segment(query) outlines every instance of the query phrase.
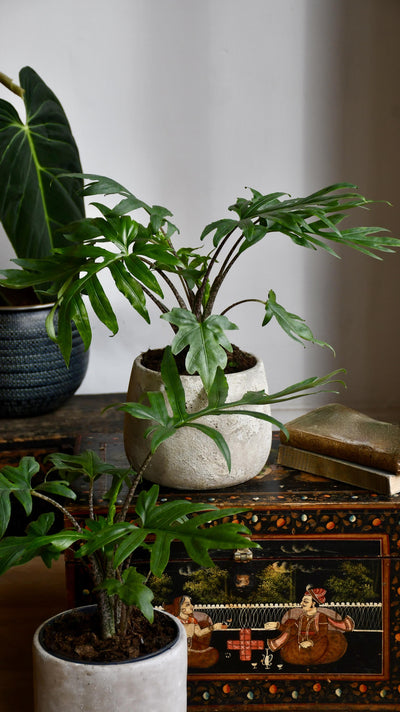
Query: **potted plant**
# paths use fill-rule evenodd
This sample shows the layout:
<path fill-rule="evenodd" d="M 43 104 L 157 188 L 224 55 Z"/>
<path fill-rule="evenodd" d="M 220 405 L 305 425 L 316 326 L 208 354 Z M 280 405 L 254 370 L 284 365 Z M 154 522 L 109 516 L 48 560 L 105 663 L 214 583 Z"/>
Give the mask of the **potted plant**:
<path fill-rule="evenodd" d="M 134 567 L 135 555 L 140 546 L 148 550 L 150 574 L 160 577 L 169 561 L 171 544 L 175 540 L 183 543 L 190 558 L 205 568 L 213 565 L 209 551 L 215 549 L 237 549 L 259 546 L 248 538 L 250 531 L 235 519 L 243 508 L 222 509 L 181 499 L 158 504 L 158 486 L 153 484 L 149 490 L 135 491 L 156 449 L 178 429 L 190 427 L 206 433 L 218 446 L 229 464 L 229 448 L 219 432 L 203 425 L 199 420 L 204 413 L 187 413 L 185 405 L 185 395 L 171 350 L 166 349 L 161 368 L 171 416 L 160 393 L 148 393 L 150 405 L 120 404 L 148 422 L 158 421 L 156 428 L 151 425 L 151 451 L 137 472 L 130 468 L 122 469 L 105 463 L 91 450 L 78 455 L 52 454 L 46 459 L 50 466 L 42 479 L 35 481 L 40 465 L 33 457 L 23 457 L 17 466 L 4 466 L 0 473 L 2 504 L 0 508 L 0 574 L 37 556 L 48 566 L 66 550 L 72 548 L 75 556 L 86 564 L 97 599 L 97 608 L 66 612 L 41 625 L 34 638 L 35 712 L 66 711 L 82 709 L 127 711 L 133 708 L 138 712 L 183 712 L 186 708 L 187 641 L 183 626 L 168 614 L 153 610 L 148 578 Z M 35 497 L 63 513 L 63 524 L 54 528 L 54 511 L 45 512 L 29 523 L 24 536 L 7 536 L 6 531 L 12 512 L 12 502 L 16 499 L 30 516 Z M 78 521 L 68 508 L 65 499 L 75 499 L 73 483 L 78 476 L 86 481 L 88 516 L 84 521 Z M 219 368 L 207 408 L 210 412 L 232 407 L 226 403 L 221 386 L 222 372 Z M 93 504 L 97 479 L 107 477 L 108 487 L 105 511 L 98 511 Z M 60 639 L 64 647 L 57 648 Z"/>
<path fill-rule="evenodd" d="M 342 244 L 374 257 L 398 247 L 399 241 L 378 227 L 342 227 L 341 223 L 352 209 L 368 207 L 371 201 L 359 194 L 353 185 L 341 182 L 301 198 L 293 199 L 282 193 L 263 194 L 255 190 L 229 207 L 234 216 L 215 221 L 206 226 L 196 247 L 176 247 L 173 241 L 177 231 L 166 208 L 146 203 L 116 181 L 97 175 L 86 175 L 85 195 L 119 196 L 116 204 L 93 203 L 101 214 L 97 217 L 80 219 L 68 227 L 69 244 L 58 249 L 49 259 L 15 260 L 21 269 L 7 270 L 1 283 L 16 289 L 49 284 L 56 304 L 47 321 L 48 332 L 58 344 L 67 362 L 70 354 L 70 322 L 75 323 L 86 345 L 91 343 L 91 327 L 85 304 L 86 297 L 98 318 L 115 334 L 118 329 L 118 321 L 99 279 L 104 271 L 109 271 L 117 287 L 141 318 L 150 321 L 148 302 L 155 304 L 172 329 L 171 351 L 183 364 L 183 378 L 189 408 L 202 408 L 214 384 L 218 368 L 241 371 L 241 351 L 232 346 L 229 334 L 238 328 L 227 316 L 237 304 L 248 303 L 260 310 L 262 327 L 275 319 L 290 337 L 301 343 L 310 342 L 330 346 L 317 340 L 303 319 L 280 304 L 275 293 L 270 289 L 265 300 L 244 298 L 216 310 L 216 299 L 243 254 L 274 233 L 285 235 L 298 247 L 326 250 L 335 256 L 334 244 Z M 263 422 L 239 417 L 244 433 L 240 429 L 235 415 L 219 416 L 213 427 L 227 426 L 226 439 L 232 452 L 232 468 L 229 472 L 220 453 L 196 433 L 189 443 L 185 457 L 180 432 L 159 448 L 147 472 L 148 479 L 170 486 L 204 489 L 231 485 L 254 477 L 266 461 L 270 446 L 270 423 L 281 425 L 270 416 L 270 403 L 258 406 L 269 418 Z M 160 374 L 149 358 L 164 353 L 160 348 L 159 353 L 142 355 L 134 362 L 128 394 L 129 401 L 140 400 L 144 392 L 162 387 Z M 267 390 L 264 367 L 252 356 L 251 367 L 246 364 L 244 374 L 250 376 L 250 385 L 237 384 L 240 373 L 229 374 L 229 400 L 238 401 L 246 391 Z M 144 425 L 127 414 L 125 425 L 125 444 L 129 461 L 137 468 L 146 445 L 143 441 Z M 286 391 L 284 397 L 299 397 L 302 390 L 312 388 L 315 379 L 308 379 Z M 53 318 L 57 309 L 62 327 L 55 333 Z M 212 235 L 212 244 L 205 252 L 200 249 Z M 138 219 L 131 216 L 133 212 L 147 218 Z"/>
<path fill-rule="evenodd" d="M 81 194 L 82 178 L 66 179 L 62 173 L 82 171 L 77 147 L 64 111 L 58 99 L 32 68 L 26 67 L 20 71 L 20 87 L 0 71 L 0 82 L 23 102 L 26 116 L 24 121 L 10 102 L 0 98 L 0 221 L 18 258 L 39 258 L 48 256 L 56 249 L 67 243 L 61 228 L 72 221 L 83 218 L 85 214 L 84 202 Z M 16 291 L 0 287 L 0 416 L 5 417 L 35 415 L 53 410 L 64 402 L 80 385 L 87 369 L 88 357 L 78 331 L 73 326 L 72 353 L 68 369 L 48 336 L 45 327 L 45 320 L 52 307 L 48 294 L 32 288 Z"/>

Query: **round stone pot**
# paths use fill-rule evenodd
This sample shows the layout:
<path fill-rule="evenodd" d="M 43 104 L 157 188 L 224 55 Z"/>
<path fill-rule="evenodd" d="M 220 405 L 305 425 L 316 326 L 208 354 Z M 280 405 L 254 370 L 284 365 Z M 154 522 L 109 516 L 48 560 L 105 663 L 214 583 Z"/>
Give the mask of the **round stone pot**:
<path fill-rule="evenodd" d="M 38 305 L 29 307 L 0 307 L 0 417 L 29 417 L 53 411 L 62 405 L 79 387 L 86 373 L 89 355 L 76 328 L 73 328 L 71 357 L 69 367 L 65 363 L 58 346 L 51 341 L 46 330 L 45 321 L 53 305 Z"/>
<path fill-rule="evenodd" d="M 103 663 L 77 662 L 58 657 L 44 648 L 41 640 L 44 627 L 49 626 L 58 616 L 53 617 L 41 625 L 34 635 L 33 646 L 34 708 L 35 712 L 110 712 L 114 710 L 121 712 L 179 712 L 185 712 L 187 708 L 187 639 L 182 623 L 165 611 L 161 614 L 171 618 L 176 625 L 176 638 L 172 643 L 154 654 L 123 662 Z"/>
<path fill-rule="evenodd" d="M 270 422 L 239 414 L 208 416 L 201 421 L 221 432 L 230 448 L 232 465 L 229 471 L 225 460 L 214 442 L 204 434 L 194 428 L 182 428 L 159 446 L 144 474 L 144 478 L 169 488 L 203 490 L 230 487 L 249 480 L 259 473 L 267 460 L 271 447 L 272 428 Z M 149 451 L 149 441 L 143 437 L 149 422 L 126 415 L 124 425 L 124 441 L 127 458 L 135 470 L 139 468 Z M 226 375 L 229 388 L 227 401 L 239 400 L 247 391 L 268 390 L 264 366 L 261 360 L 256 360 L 255 366 L 244 371 Z M 161 374 L 146 368 L 141 364 L 141 354 L 133 364 L 127 397 L 127 401 L 138 402 L 144 392 L 163 390 Z M 194 412 L 206 406 L 207 399 L 200 377 L 183 375 L 181 379 L 185 391 L 187 411 Z M 270 415 L 270 406 L 252 406 L 250 410 L 260 410 Z"/>

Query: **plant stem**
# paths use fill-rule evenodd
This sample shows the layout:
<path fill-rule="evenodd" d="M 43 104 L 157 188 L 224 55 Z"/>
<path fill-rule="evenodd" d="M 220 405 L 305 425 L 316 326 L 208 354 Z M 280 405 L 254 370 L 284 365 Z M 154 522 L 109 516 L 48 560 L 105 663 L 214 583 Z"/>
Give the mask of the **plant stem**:
<path fill-rule="evenodd" d="M 162 313 L 168 313 L 169 309 L 158 299 L 154 295 L 150 290 L 143 285 L 141 285 L 143 292 L 149 297 Z"/>
<path fill-rule="evenodd" d="M 122 604 L 121 607 L 121 613 L 119 623 L 119 633 L 122 637 L 126 635 L 128 620 L 128 607 L 126 604 Z"/>
<path fill-rule="evenodd" d="M 186 306 L 182 298 L 177 290 L 175 286 L 162 270 L 154 267 L 154 262 L 149 259 L 142 257 L 143 263 L 147 265 L 151 269 L 163 278 L 173 293 L 178 302 L 179 306 L 186 308 Z M 151 297 L 161 311 L 164 313 L 168 312 L 169 310 L 166 306 L 153 295 L 151 291 L 142 284 L 141 283 L 142 288 L 149 297 Z"/>
<path fill-rule="evenodd" d="M 107 592 L 101 589 L 97 591 L 97 597 L 101 622 L 102 638 L 111 638 L 115 633 L 115 625 L 112 607 Z M 56 501 L 49 497 L 37 491 L 31 491 L 32 495 L 49 503 L 56 508 L 60 510 L 63 514 L 72 524 L 77 531 L 82 532 L 82 528 L 79 523 L 68 510 Z M 96 556 L 90 556 L 89 561 L 91 566 L 90 571 L 95 586 L 98 586 L 103 581 L 104 577 L 101 565 Z"/>
<path fill-rule="evenodd" d="M 101 631 L 102 639 L 108 639 L 113 637 L 116 632 L 113 612 L 110 600 L 106 591 L 100 590 L 97 591 L 97 597 L 101 626 Z"/>
<path fill-rule="evenodd" d="M 156 269 L 155 271 L 162 277 L 169 287 L 174 295 L 178 303 L 181 308 L 185 309 L 187 308 L 185 303 L 180 294 L 171 280 L 161 270 Z"/>
<path fill-rule="evenodd" d="M 249 299 L 244 299 L 236 302 L 230 305 L 222 311 L 221 310 L 221 315 L 225 314 L 231 309 L 242 304 L 250 302 L 259 303 L 265 305 L 265 303 L 263 300 L 255 298 L 247 298 Z"/>
<path fill-rule="evenodd" d="M 232 259 L 231 258 L 237 248 L 243 239 L 243 233 L 242 233 L 229 252 L 224 261 L 219 271 L 210 288 L 210 292 L 206 307 L 204 316 L 205 318 L 212 313 L 212 310 L 219 290 L 224 279 L 238 257 L 239 253 L 236 253 Z M 231 262 L 229 263 L 230 258 Z"/>
<path fill-rule="evenodd" d="M 212 269 L 217 260 L 219 255 L 223 249 L 229 239 L 233 233 L 237 229 L 236 225 L 221 241 L 211 258 L 199 289 L 196 296 L 193 308 L 193 312 L 199 320 L 201 310 L 201 306 L 207 283 Z"/>
<path fill-rule="evenodd" d="M 24 90 L 20 86 L 15 84 L 11 78 L 6 75 L 2 72 L 0 72 L 0 83 L 2 84 L 11 91 L 23 99 L 24 95 Z"/>
<path fill-rule="evenodd" d="M 132 481 L 131 486 L 125 498 L 122 508 L 120 512 L 116 517 L 116 521 L 125 521 L 129 507 L 131 504 L 135 492 L 144 472 L 148 465 L 152 457 L 152 453 L 149 452 L 141 466 L 138 472 Z"/>
<path fill-rule="evenodd" d="M 112 637 L 116 634 L 115 622 L 115 618 L 111 600 L 107 592 L 103 589 L 99 588 L 96 591 L 101 627 L 101 631 L 102 639 L 107 639 Z M 96 555 L 92 555 L 89 559 L 91 566 L 91 575 L 96 588 L 98 586 L 107 578 L 107 572 L 104 572 L 102 567 Z"/>
<path fill-rule="evenodd" d="M 223 263 L 213 283 L 210 288 L 210 292 L 206 307 L 205 306 L 204 319 L 211 314 L 214 306 L 214 304 L 222 283 L 241 253 L 238 251 L 234 254 L 237 249 L 244 238 L 244 234 L 242 233 L 230 250 L 225 258 Z M 254 221 L 254 225 L 258 225 L 261 221 L 258 219 Z"/>
<path fill-rule="evenodd" d="M 178 272 L 178 276 L 181 283 L 186 294 L 190 306 L 192 306 L 194 298 L 193 292 L 189 287 L 184 277 Z M 176 250 L 171 239 L 172 238 L 167 237 L 164 229 L 160 228 L 161 233 L 162 233 L 167 241 L 168 245 L 169 245 L 174 256 L 178 259 L 177 251 Z M 160 271 L 160 272 L 168 284 L 168 280 L 166 277 L 164 272 Z M 178 292 L 176 292 L 175 295 L 177 298 L 179 303 L 180 296 Z M 186 305 L 181 304 L 182 308 L 186 308 Z"/>
<path fill-rule="evenodd" d="M 94 480 L 91 478 L 90 480 L 88 497 L 89 515 L 90 519 L 94 520 L 95 519 L 94 508 Z"/>
<path fill-rule="evenodd" d="M 35 490 L 31 490 L 31 495 L 41 499 L 49 503 L 53 506 L 61 511 L 65 517 L 69 519 L 69 520 L 77 531 L 82 532 L 82 528 L 78 522 L 68 510 L 55 500 Z"/>

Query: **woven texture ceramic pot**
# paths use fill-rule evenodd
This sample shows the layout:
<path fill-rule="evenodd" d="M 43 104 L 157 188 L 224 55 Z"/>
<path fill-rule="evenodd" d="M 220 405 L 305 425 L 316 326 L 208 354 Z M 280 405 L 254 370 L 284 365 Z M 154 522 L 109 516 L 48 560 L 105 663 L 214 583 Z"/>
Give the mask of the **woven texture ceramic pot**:
<path fill-rule="evenodd" d="M 230 449 L 232 464 L 230 472 L 222 455 L 213 441 L 205 435 L 192 428 L 182 428 L 159 446 L 145 472 L 145 478 L 164 486 L 180 489 L 204 490 L 232 486 L 247 481 L 259 473 L 268 458 L 271 446 L 272 431 L 270 422 L 238 414 L 207 416 L 201 421 L 222 433 Z M 248 391 L 268 390 L 263 361 L 257 360 L 255 366 L 244 371 L 227 374 L 228 390 L 227 402 L 238 400 Z M 138 470 L 149 450 L 149 442 L 143 437 L 150 423 L 125 415 L 124 440 L 127 457 L 134 468 Z M 163 390 L 161 373 L 143 367 L 140 355 L 133 364 L 127 397 L 127 401 L 139 402 L 143 393 Z M 187 410 L 194 412 L 206 406 L 207 400 L 200 376 L 182 376 L 181 380 L 185 391 Z M 251 407 L 270 415 L 270 405 Z"/>
<path fill-rule="evenodd" d="M 84 350 L 84 346 L 77 329 L 73 329 L 71 360 L 68 369 L 58 347 L 50 340 L 45 327 L 45 320 L 51 309 L 51 305 L 41 305 L 32 307 L 0 307 L 0 417 L 28 417 L 43 414 L 57 409 L 78 389 L 85 375 L 88 363 L 88 352 Z"/>
<path fill-rule="evenodd" d="M 187 708 L 187 639 L 183 625 L 174 617 L 163 611 L 164 616 L 172 618 L 176 625 L 177 635 L 175 640 L 157 653 L 140 658 L 117 663 L 90 663 L 69 661 L 56 656 L 44 649 L 41 640 L 41 633 L 45 625 L 51 625 L 53 618 L 43 624 L 35 633 L 33 644 L 33 659 L 35 712 L 185 712 Z"/>

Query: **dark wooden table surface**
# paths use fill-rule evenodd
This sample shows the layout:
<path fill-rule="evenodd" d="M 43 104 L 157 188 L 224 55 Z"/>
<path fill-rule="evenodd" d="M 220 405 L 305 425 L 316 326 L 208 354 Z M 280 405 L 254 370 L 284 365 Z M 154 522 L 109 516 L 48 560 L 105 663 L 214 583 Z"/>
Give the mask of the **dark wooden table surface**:
<path fill-rule="evenodd" d="M 81 433 L 102 432 L 107 433 L 121 431 L 123 424 L 123 414 L 113 408 L 102 413 L 105 406 L 125 401 L 125 394 L 117 393 L 110 394 L 90 395 L 75 395 L 65 404 L 55 412 L 31 418 L 0 419 L 0 450 L 6 446 L 10 441 L 25 441 L 29 439 L 36 440 L 60 436 L 65 437 L 73 437 Z"/>

